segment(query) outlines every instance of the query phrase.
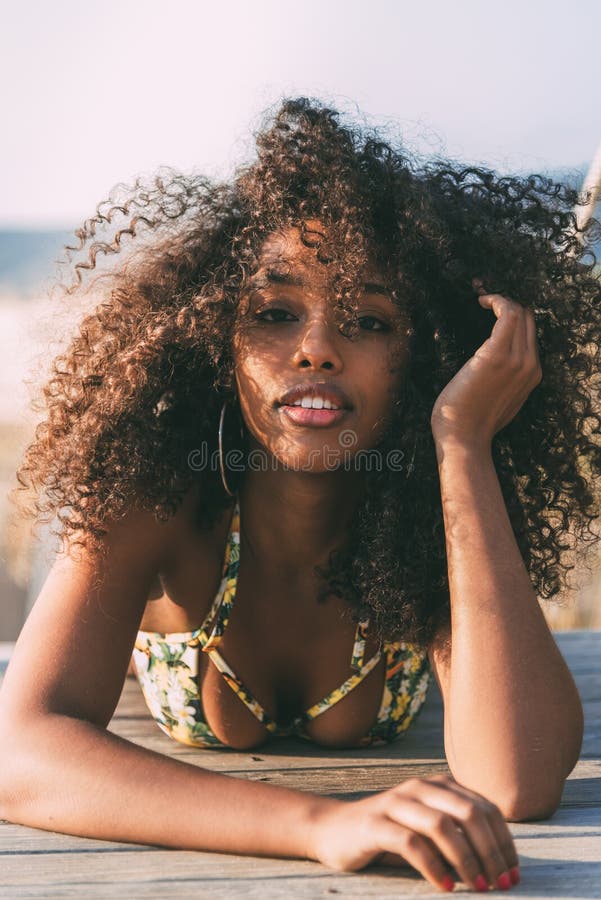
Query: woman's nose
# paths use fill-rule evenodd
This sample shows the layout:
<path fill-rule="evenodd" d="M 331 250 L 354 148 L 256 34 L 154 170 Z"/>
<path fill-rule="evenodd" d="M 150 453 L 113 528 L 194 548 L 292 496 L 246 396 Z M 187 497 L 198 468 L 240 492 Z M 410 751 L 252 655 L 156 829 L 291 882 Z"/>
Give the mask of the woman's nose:
<path fill-rule="evenodd" d="M 307 323 L 296 351 L 294 361 L 296 365 L 306 366 L 308 362 L 314 368 L 340 369 L 344 365 L 339 348 L 340 331 L 335 322 L 323 316 L 319 316 Z"/>

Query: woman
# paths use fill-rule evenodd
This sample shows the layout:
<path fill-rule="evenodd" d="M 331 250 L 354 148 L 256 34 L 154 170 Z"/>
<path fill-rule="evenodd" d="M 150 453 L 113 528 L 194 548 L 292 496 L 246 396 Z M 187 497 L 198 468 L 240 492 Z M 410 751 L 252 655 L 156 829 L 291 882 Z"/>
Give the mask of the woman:
<path fill-rule="evenodd" d="M 440 889 L 453 890 L 453 874 L 478 891 L 518 883 L 518 859 L 506 822 L 551 816 L 581 748 L 582 704 L 536 599 L 558 595 L 567 568 L 565 536 L 570 527 L 583 541 L 597 512 L 590 484 L 600 465 L 590 378 L 599 361 L 599 284 L 570 225 L 575 192 L 540 177 L 499 179 L 491 172 L 439 163 L 418 167 L 375 135 L 339 125 L 337 113 L 305 98 L 286 100 L 257 138 L 258 160 L 237 171 L 231 185 L 169 174 L 99 209 L 77 234 L 88 258 L 75 264 L 79 283 L 100 254 L 119 253 L 124 235 L 134 240 L 126 257 L 91 283 L 102 296 L 55 367 L 44 394 L 47 412 L 17 474 L 22 488 L 36 491 L 33 512 L 58 516 L 63 546 L 20 636 L 2 688 L 0 815 L 14 822 L 86 836 L 187 848 L 311 858 L 347 872 L 377 862 L 414 867 Z M 453 777 L 413 778 L 388 791 L 351 803 L 227 777 L 147 750 L 106 731 L 132 659 L 151 714 L 170 737 L 195 746 L 255 747 L 279 734 L 294 734 L 327 747 L 365 746 L 397 739 L 418 716 L 433 668 L 444 698 L 446 754 Z M 95 232 L 113 224 L 115 234 L 100 241 Z"/>

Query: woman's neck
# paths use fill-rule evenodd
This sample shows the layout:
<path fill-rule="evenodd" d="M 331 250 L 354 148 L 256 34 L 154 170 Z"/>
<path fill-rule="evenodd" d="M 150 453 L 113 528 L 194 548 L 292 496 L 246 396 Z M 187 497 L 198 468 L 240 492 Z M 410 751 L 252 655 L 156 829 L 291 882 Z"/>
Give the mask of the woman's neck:
<path fill-rule="evenodd" d="M 241 539 L 254 557 L 272 571 L 293 577 L 311 570 L 316 564 L 324 564 L 332 550 L 344 544 L 353 514 L 361 495 L 363 482 L 360 473 L 330 472 L 319 474 L 285 471 L 271 471 L 261 472 L 248 470 L 239 492 Z"/>

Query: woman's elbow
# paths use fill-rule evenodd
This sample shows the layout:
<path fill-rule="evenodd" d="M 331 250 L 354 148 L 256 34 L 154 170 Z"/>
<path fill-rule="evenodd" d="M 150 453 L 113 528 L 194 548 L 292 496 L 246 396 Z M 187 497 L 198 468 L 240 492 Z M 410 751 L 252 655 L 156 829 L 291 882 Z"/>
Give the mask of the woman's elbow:
<path fill-rule="evenodd" d="M 509 822 L 524 822 L 545 820 L 551 818 L 559 808 L 563 792 L 564 781 L 560 786 L 552 790 L 541 790 L 536 793 L 522 791 L 511 794 L 506 794 L 504 798 L 492 799 L 496 804 L 505 820 Z"/>
<path fill-rule="evenodd" d="M 458 776 L 453 773 L 456 780 L 465 787 L 478 793 L 496 806 L 505 820 L 511 822 L 523 822 L 547 819 L 553 816 L 560 805 L 566 778 L 556 777 L 549 780 L 548 773 L 546 780 L 537 779 L 531 775 L 526 779 L 517 777 L 515 772 L 508 772 L 504 778 L 500 778 L 498 773 L 494 780 L 490 776 L 477 782 L 472 778 Z"/>

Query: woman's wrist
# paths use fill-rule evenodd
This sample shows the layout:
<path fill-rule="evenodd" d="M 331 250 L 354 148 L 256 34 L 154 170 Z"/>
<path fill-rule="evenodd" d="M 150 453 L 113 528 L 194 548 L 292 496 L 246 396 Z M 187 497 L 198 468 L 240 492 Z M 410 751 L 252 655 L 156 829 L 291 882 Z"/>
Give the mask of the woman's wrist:
<path fill-rule="evenodd" d="M 492 449 L 492 443 L 487 437 L 477 441 L 473 436 L 469 439 L 452 432 L 441 430 L 436 431 L 434 429 L 432 433 L 435 446 L 438 464 L 440 464 L 447 456 L 455 454 L 464 457 L 468 457 L 476 461 L 480 459 L 491 457 Z"/>
<path fill-rule="evenodd" d="M 305 826 L 302 831 L 302 856 L 308 860 L 321 861 L 321 854 L 320 850 L 324 825 L 346 804 L 342 801 L 313 794 L 310 800 L 314 801 L 309 805 L 305 819 Z"/>

